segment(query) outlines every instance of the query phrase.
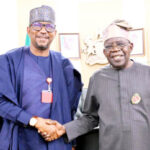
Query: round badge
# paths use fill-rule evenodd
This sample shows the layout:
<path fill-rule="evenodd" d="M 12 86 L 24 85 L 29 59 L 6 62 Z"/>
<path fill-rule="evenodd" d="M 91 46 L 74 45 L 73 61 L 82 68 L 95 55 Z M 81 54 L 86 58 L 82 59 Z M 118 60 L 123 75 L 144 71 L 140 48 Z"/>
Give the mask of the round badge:
<path fill-rule="evenodd" d="M 131 103 L 134 104 L 138 104 L 141 100 L 141 98 L 139 94 L 137 93 L 136 93 L 132 96 L 131 101 Z"/>
<path fill-rule="evenodd" d="M 47 78 L 47 80 L 46 80 L 49 85 L 52 81 L 52 78 Z"/>

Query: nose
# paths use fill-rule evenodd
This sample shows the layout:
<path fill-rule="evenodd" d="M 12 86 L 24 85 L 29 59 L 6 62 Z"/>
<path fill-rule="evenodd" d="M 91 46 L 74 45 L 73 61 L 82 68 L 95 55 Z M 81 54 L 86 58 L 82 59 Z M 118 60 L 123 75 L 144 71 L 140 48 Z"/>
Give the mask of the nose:
<path fill-rule="evenodd" d="M 40 31 L 42 33 L 46 33 L 47 32 L 45 27 L 43 26 Z"/>
<path fill-rule="evenodd" d="M 117 46 L 113 46 L 112 49 L 114 51 L 119 51 L 121 49 Z"/>
<path fill-rule="evenodd" d="M 112 45 L 111 52 L 115 52 L 120 51 L 120 49 L 117 44 L 113 43 Z"/>

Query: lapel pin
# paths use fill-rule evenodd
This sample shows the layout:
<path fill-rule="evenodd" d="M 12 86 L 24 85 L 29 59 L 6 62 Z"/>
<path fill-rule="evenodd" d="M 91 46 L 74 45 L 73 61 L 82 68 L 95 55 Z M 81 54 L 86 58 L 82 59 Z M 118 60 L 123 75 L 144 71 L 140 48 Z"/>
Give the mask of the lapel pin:
<path fill-rule="evenodd" d="M 141 99 L 140 95 L 137 93 L 136 93 L 132 96 L 131 101 L 132 104 L 136 104 L 140 103 Z"/>

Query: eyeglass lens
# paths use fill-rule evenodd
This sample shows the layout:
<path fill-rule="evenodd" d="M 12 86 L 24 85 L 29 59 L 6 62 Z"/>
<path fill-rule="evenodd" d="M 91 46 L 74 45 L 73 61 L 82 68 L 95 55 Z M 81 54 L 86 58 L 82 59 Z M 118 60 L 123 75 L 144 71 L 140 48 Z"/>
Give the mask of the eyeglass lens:
<path fill-rule="evenodd" d="M 39 22 L 36 22 L 31 25 L 34 30 L 40 31 L 44 25 L 45 28 L 47 30 L 45 31 L 52 32 L 55 30 L 55 25 L 53 24 L 43 24 Z"/>

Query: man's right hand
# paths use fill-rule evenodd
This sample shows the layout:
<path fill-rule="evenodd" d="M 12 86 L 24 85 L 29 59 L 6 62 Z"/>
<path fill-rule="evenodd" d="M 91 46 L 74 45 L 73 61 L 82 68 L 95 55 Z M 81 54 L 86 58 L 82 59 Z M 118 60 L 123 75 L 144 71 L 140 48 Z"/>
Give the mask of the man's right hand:
<path fill-rule="evenodd" d="M 35 125 L 34 126 L 45 140 L 46 141 L 51 141 L 57 139 L 61 136 L 66 132 L 64 126 L 59 123 L 56 121 L 48 119 L 45 119 L 40 117 L 36 117 L 36 121 L 37 120 Z"/>
<path fill-rule="evenodd" d="M 45 141 L 49 141 L 48 142 L 59 138 L 60 137 L 64 134 L 66 133 L 65 127 L 58 122 L 54 120 L 46 119 L 45 120 L 45 124 L 48 125 L 49 128 L 48 129 L 46 132 L 41 131 L 43 130 L 38 130 L 38 131 L 42 136 L 45 140 Z"/>
<path fill-rule="evenodd" d="M 46 138 L 48 135 L 48 137 L 52 135 L 51 141 L 52 140 L 54 140 L 58 138 L 57 131 L 54 125 L 54 122 L 53 125 L 50 126 L 48 123 L 52 121 L 49 119 L 45 119 L 40 117 L 36 117 L 35 119 L 37 120 L 34 126 L 38 131 L 38 133 L 39 133 L 44 137 L 42 138 Z M 35 117 L 31 118 L 33 119 L 33 118 Z"/>
<path fill-rule="evenodd" d="M 47 140 L 48 142 L 53 140 L 57 139 L 66 133 L 65 127 L 58 122 L 53 120 L 49 120 L 48 122 L 47 120 L 47 124 L 52 127 L 54 127 L 56 132 L 55 134 L 51 134 L 50 136 L 50 134 L 46 136 L 45 137 L 42 133 L 42 135 L 46 142 Z M 54 135 L 56 134 L 57 136 Z"/>

